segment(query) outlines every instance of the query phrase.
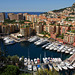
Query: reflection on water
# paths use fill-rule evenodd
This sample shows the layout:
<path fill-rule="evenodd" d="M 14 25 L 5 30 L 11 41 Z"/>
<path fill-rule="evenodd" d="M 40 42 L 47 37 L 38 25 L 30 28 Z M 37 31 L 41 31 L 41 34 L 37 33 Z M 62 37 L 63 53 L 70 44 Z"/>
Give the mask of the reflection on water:
<path fill-rule="evenodd" d="M 26 41 L 24 42 L 20 42 L 20 45 L 23 47 L 27 47 L 31 44 L 30 43 Z"/>

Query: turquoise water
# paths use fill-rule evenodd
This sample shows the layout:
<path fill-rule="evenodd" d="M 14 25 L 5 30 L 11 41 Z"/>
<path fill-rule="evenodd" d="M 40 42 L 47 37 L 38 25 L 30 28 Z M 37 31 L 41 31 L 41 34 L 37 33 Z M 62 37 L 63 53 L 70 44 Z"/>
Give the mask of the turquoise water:
<path fill-rule="evenodd" d="M 51 58 L 59 57 L 63 60 L 69 57 L 71 55 L 63 53 L 59 53 L 56 51 L 51 51 L 43 49 L 41 46 L 37 46 L 33 43 L 30 43 L 26 41 L 27 42 L 14 43 L 16 44 L 6 46 L 6 44 L 5 46 L 2 40 L 0 40 L 0 45 L 2 50 L 6 50 L 7 51 L 7 55 L 12 55 L 10 56 L 17 55 L 20 57 L 23 56 L 27 58 L 28 58 L 28 56 L 32 59 L 39 57 L 39 59 L 41 54 L 41 59 L 46 56 L 47 57 L 53 57 Z"/>

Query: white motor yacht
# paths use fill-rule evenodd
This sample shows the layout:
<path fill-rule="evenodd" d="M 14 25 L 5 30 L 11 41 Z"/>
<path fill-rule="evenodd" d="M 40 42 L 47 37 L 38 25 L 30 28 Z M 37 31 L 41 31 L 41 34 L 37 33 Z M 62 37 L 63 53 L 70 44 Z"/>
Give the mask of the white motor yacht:
<path fill-rule="evenodd" d="M 52 45 L 51 43 L 50 45 L 49 45 L 44 49 L 49 49 Z"/>
<path fill-rule="evenodd" d="M 56 51 L 59 52 L 64 48 L 64 45 L 63 45 Z"/>
<path fill-rule="evenodd" d="M 70 69 L 72 69 L 75 67 L 71 66 L 71 64 L 70 64 L 66 62 L 65 61 L 66 66 Z"/>
<path fill-rule="evenodd" d="M 27 66 L 28 62 L 27 63 L 27 58 L 24 58 L 24 65 Z"/>
<path fill-rule="evenodd" d="M 28 58 L 28 65 L 32 64 L 31 63 L 30 58 Z"/>
<path fill-rule="evenodd" d="M 28 65 L 28 70 L 32 71 L 32 65 Z"/>
<path fill-rule="evenodd" d="M 74 54 L 75 52 L 75 50 L 74 50 L 70 52 L 70 54 Z"/>
<path fill-rule="evenodd" d="M 36 44 L 37 44 L 37 43 L 42 41 L 44 39 L 41 39 L 33 43 Z"/>
<path fill-rule="evenodd" d="M 51 44 L 49 43 L 46 44 L 41 47 L 44 48 L 49 45 Z"/>
<path fill-rule="evenodd" d="M 6 37 L 2 39 L 5 41 L 9 39 L 9 38 L 10 37 Z"/>
<path fill-rule="evenodd" d="M 66 51 L 68 49 L 64 48 L 61 50 L 62 53 Z"/>
<path fill-rule="evenodd" d="M 43 40 L 37 43 L 35 44 L 38 45 L 42 45 L 48 42 L 47 40 Z"/>
<path fill-rule="evenodd" d="M 33 71 L 37 71 L 37 66 L 33 66 Z"/>
<path fill-rule="evenodd" d="M 54 48 L 53 44 L 49 49 L 50 50 L 52 50 Z"/>
<path fill-rule="evenodd" d="M 37 59 L 34 58 L 34 63 L 37 64 Z"/>
<path fill-rule="evenodd" d="M 74 67 L 70 65 L 66 65 L 69 69 L 73 69 Z"/>
<path fill-rule="evenodd" d="M 58 50 L 60 48 L 58 46 L 54 48 L 54 50 Z"/>
<path fill-rule="evenodd" d="M 61 62 L 60 66 L 65 70 L 67 70 L 68 69 L 65 64 L 64 62 Z"/>
<path fill-rule="evenodd" d="M 70 52 L 67 50 L 64 52 L 67 54 Z"/>
<path fill-rule="evenodd" d="M 53 64 L 54 69 L 57 71 L 59 71 L 59 69 L 57 65 L 55 64 Z"/>
<path fill-rule="evenodd" d="M 28 42 L 34 42 L 40 39 L 39 37 L 34 37 L 33 39 Z"/>
<path fill-rule="evenodd" d="M 13 40 L 9 39 L 4 42 L 6 46 L 7 45 L 14 44 L 16 42 Z"/>
<path fill-rule="evenodd" d="M 59 64 L 55 64 L 58 66 L 59 70 L 63 71 L 62 70 L 62 68 Z"/>

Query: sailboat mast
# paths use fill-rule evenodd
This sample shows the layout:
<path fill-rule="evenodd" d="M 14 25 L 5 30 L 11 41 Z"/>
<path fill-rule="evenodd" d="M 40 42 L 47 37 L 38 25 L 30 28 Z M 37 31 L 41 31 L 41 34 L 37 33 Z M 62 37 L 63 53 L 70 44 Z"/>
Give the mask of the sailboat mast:
<path fill-rule="evenodd" d="M 29 57 L 29 47 L 28 49 L 28 59 Z"/>
<path fill-rule="evenodd" d="M 46 52 L 44 52 L 44 57 L 46 57 Z"/>
<path fill-rule="evenodd" d="M 41 62 L 41 53 L 40 55 L 40 64 Z"/>

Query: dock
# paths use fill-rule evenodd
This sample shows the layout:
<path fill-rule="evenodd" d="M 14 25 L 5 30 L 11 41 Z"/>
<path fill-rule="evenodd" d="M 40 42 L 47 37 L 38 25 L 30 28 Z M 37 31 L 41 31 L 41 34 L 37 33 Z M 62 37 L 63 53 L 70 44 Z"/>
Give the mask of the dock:
<path fill-rule="evenodd" d="M 75 52 L 74 54 L 65 60 L 65 62 L 69 62 L 71 65 L 74 61 L 75 63 Z"/>

